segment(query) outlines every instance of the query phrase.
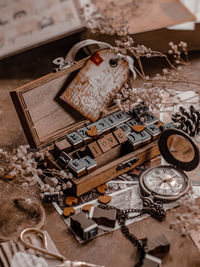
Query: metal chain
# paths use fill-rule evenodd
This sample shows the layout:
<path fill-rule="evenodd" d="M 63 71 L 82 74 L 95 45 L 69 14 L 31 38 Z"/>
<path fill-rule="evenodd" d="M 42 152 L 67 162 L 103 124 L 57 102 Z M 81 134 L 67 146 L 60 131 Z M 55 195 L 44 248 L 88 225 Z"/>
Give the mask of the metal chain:
<path fill-rule="evenodd" d="M 130 233 L 130 232 L 127 226 L 125 225 L 126 221 L 140 217 L 143 215 L 147 214 L 159 221 L 163 221 L 166 217 L 166 213 L 164 209 L 163 208 L 163 203 L 159 201 L 155 202 L 151 199 L 147 197 L 143 197 L 143 208 L 139 209 L 128 209 L 122 210 L 117 208 L 113 206 L 105 205 L 103 204 L 98 206 L 101 208 L 109 210 L 110 209 L 116 209 L 117 211 L 117 220 L 119 224 L 122 233 L 137 249 L 139 254 L 138 257 L 138 261 L 135 267 L 137 267 L 141 266 L 144 258 L 147 251 L 147 239 L 138 239 L 134 234 Z M 130 213 L 138 213 L 137 215 L 129 216 Z"/>

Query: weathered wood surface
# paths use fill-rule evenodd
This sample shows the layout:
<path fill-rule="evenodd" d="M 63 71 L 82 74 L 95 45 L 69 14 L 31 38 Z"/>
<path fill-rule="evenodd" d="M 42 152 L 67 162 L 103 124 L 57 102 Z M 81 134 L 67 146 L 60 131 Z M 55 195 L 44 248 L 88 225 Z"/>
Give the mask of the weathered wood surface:
<path fill-rule="evenodd" d="M 49 73 L 54 66 L 50 63 L 55 57 L 65 55 L 66 51 L 66 43 L 59 41 L 52 45 L 39 48 L 0 62 L 0 110 L 2 111 L 0 115 L 0 146 L 9 149 L 18 145 L 27 143 L 26 139 L 9 95 L 9 91 L 30 81 L 41 76 Z M 49 205 L 47 209 L 47 216 L 45 228 L 49 233 L 56 244 L 61 253 L 73 260 L 77 259 L 98 264 L 106 265 L 106 267 L 131 267 L 135 264 L 136 250 L 132 246 L 129 241 L 124 238 L 119 230 L 95 239 L 87 244 L 81 245 L 77 243 L 56 211 Z M 169 229 L 169 223 L 174 219 L 174 211 L 168 211 L 166 221 L 159 223 L 150 218 L 135 223 L 129 226 L 130 231 L 140 238 L 148 236 L 152 238 L 162 233 L 166 235 L 171 245 L 170 252 L 163 261 L 163 267 L 169 267 L 175 266 L 180 267 L 196 267 L 200 266 L 200 259 L 199 252 L 189 237 L 182 237 L 180 232 Z M 192 79 L 199 80 L 200 60 L 200 53 L 196 53 L 192 55 L 192 64 L 190 68 Z M 153 65 L 146 65 L 152 72 L 156 73 L 160 66 L 160 61 L 153 60 Z M 200 199 L 198 203 L 200 207 Z"/>

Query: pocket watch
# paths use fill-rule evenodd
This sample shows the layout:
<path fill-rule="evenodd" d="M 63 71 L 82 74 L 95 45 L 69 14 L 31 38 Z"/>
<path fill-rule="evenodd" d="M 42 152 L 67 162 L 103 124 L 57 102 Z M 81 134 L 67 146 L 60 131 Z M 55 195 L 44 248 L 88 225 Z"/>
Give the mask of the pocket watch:
<path fill-rule="evenodd" d="M 182 131 L 177 129 L 166 129 L 160 136 L 158 140 L 158 146 L 161 154 L 165 160 L 169 165 L 160 165 L 156 167 L 152 167 L 141 174 L 139 181 L 140 188 L 144 196 L 148 196 L 152 197 L 156 200 L 168 201 L 172 201 L 176 200 L 182 196 L 187 193 L 190 187 L 190 182 L 188 177 L 183 171 L 192 171 L 198 166 L 199 162 L 199 150 L 192 138 Z"/>

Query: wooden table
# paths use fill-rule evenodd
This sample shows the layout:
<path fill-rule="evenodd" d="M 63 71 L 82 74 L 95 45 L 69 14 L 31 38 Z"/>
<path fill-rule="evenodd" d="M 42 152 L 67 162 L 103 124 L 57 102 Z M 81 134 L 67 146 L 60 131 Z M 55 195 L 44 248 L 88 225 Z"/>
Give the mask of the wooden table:
<path fill-rule="evenodd" d="M 66 44 L 66 39 L 47 45 L 4 60 L 0 62 L 0 131 L 0 147 L 7 149 L 11 149 L 18 145 L 27 143 L 22 129 L 13 105 L 9 95 L 9 91 L 34 79 L 51 72 L 53 67 L 52 60 L 59 56 L 64 56 L 66 53 L 66 46 L 70 47 L 69 43 Z M 136 257 L 136 250 L 126 238 L 121 234 L 120 230 L 115 231 L 106 235 L 97 238 L 83 245 L 78 244 L 62 220 L 52 206 L 46 207 L 47 214 L 45 227 L 51 236 L 61 253 L 72 260 L 80 260 L 103 265 L 107 267 L 133 267 Z M 170 241 L 171 247 L 169 254 L 163 259 L 163 267 L 190 267 L 200 266 L 200 253 L 189 236 L 182 237 L 180 232 L 170 229 L 169 224 L 174 219 L 174 215 L 179 208 L 167 212 L 167 217 L 165 221 L 160 223 L 151 218 L 144 219 L 129 226 L 130 231 L 135 234 L 138 238 L 151 237 L 164 233 Z M 200 80 L 200 52 L 196 52 L 191 55 L 192 61 L 192 65 L 190 66 L 191 76 L 193 80 Z M 156 73 L 160 67 L 160 61 L 153 60 L 153 64 L 147 63 L 145 68 L 152 73 Z M 200 198 L 198 202 L 200 205 Z"/>

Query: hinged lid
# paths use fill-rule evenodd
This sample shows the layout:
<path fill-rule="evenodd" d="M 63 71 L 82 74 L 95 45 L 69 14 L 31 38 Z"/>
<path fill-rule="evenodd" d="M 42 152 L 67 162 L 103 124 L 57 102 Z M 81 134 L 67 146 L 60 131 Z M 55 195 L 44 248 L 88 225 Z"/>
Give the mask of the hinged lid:
<path fill-rule="evenodd" d="M 60 94 L 65 87 L 67 79 L 71 73 L 80 69 L 85 64 L 89 57 L 87 57 L 71 67 L 58 72 L 49 74 L 22 86 L 11 92 L 11 96 L 16 108 L 20 120 L 30 146 L 39 148 L 44 147 L 63 136 L 68 129 L 73 130 L 73 124 L 78 123 L 75 125 L 87 123 L 87 120 L 84 119 L 79 112 L 77 112 L 68 105 L 61 103 L 58 93 Z"/>
<path fill-rule="evenodd" d="M 198 165 L 200 156 L 199 149 L 196 144 L 192 138 L 182 131 L 177 129 L 166 129 L 160 136 L 158 142 L 159 149 L 161 154 L 166 161 L 170 164 L 179 169 L 185 171 L 191 171 L 195 169 Z"/>

